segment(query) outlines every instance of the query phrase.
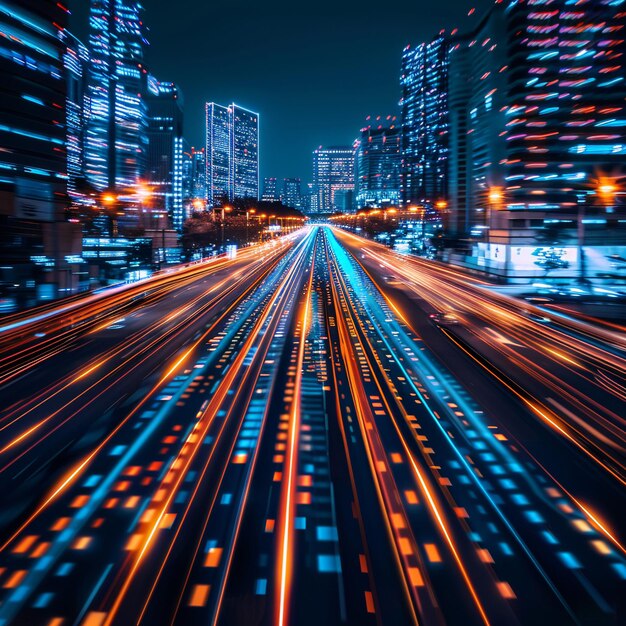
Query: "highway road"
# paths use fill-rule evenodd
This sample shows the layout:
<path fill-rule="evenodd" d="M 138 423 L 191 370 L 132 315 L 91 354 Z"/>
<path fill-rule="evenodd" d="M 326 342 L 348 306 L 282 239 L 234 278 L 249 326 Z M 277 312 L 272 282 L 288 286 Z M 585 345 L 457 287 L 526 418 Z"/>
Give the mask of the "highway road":
<path fill-rule="evenodd" d="M 494 291 L 487 284 L 443 265 L 401 255 L 340 229 L 315 225 L 276 242 L 158 275 L 139 284 L 120 287 L 2 320 L 0 333 L 0 626 L 229 625 L 621 624 L 626 622 L 624 523 L 626 380 L 626 335 L 622 327 L 545 310 Z"/>

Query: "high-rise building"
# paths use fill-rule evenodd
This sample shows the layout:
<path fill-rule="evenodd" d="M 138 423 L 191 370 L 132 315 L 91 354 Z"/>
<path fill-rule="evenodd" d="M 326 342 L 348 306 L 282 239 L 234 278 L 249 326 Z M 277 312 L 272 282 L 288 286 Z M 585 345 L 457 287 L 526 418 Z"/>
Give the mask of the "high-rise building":
<path fill-rule="evenodd" d="M 281 200 L 284 205 L 291 208 L 302 209 L 303 205 L 301 185 L 301 178 L 285 178 L 283 181 L 283 190 L 281 196 Z"/>
<path fill-rule="evenodd" d="M 235 104 L 226 107 L 213 103 L 206 103 L 206 164 L 207 202 L 210 207 L 237 198 L 259 198 L 259 115 Z"/>
<path fill-rule="evenodd" d="M 261 198 L 262 201 L 267 202 L 275 202 L 279 201 L 280 197 L 278 190 L 277 178 L 273 177 L 265 177 L 263 181 L 263 188 Z"/>
<path fill-rule="evenodd" d="M 67 82 L 64 61 L 66 49 L 62 34 L 68 23 L 68 10 L 54 0 L 20 0 L 0 2 L 0 29 L 4 36 L 0 37 L 0 73 L 2 77 L 2 96 L 0 106 L 0 273 L 3 283 L 14 285 L 22 304 L 33 303 L 35 297 L 52 297 L 70 292 L 73 288 L 74 277 L 69 259 L 80 250 L 80 235 L 75 241 L 73 234 L 77 225 L 66 221 L 67 194 L 67 126 L 66 103 Z"/>
<path fill-rule="evenodd" d="M 184 167 L 187 168 L 183 175 L 184 179 L 183 194 L 184 198 L 201 199 L 206 199 L 206 149 L 192 147 L 184 152 Z"/>
<path fill-rule="evenodd" d="M 230 114 L 228 108 L 214 103 L 206 103 L 206 170 L 207 202 L 210 207 L 215 206 L 224 201 L 230 199 L 230 169 L 231 131 Z"/>
<path fill-rule="evenodd" d="M 316 212 L 323 213 L 330 213 L 344 209 L 346 204 L 345 197 L 341 192 L 354 192 L 354 152 L 351 146 L 333 146 L 325 148 L 321 146 L 313 152 L 313 184 L 317 197 L 315 204 Z"/>
<path fill-rule="evenodd" d="M 496 3 L 470 32 L 437 37 L 432 43 L 405 50 L 403 61 L 403 198 L 406 202 L 443 200 L 447 230 L 460 238 L 470 238 L 472 262 L 502 277 L 532 278 L 554 269 L 582 278 L 590 271 L 602 275 L 613 271 L 610 259 L 623 253 L 626 236 L 626 211 L 621 190 L 626 176 L 626 3 L 622 0 L 505 0 Z"/>
<path fill-rule="evenodd" d="M 61 35 L 65 44 L 64 65 L 66 73 L 66 131 L 67 173 L 68 177 L 67 188 L 69 196 L 74 200 L 80 200 L 83 196 L 80 188 L 84 187 L 85 171 L 85 137 L 88 106 L 87 91 L 87 82 L 89 66 L 89 55 L 87 47 L 68 31 L 64 30 Z"/>
<path fill-rule="evenodd" d="M 142 8 L 138 0 L 91 0 L 89 45 L 90 59 L 89 97 L 90 109 L 86 139 L 86 177 L 96 189 L 117 188 L 122 189 L 134 186 L 145 170 L 147 141 L 146 132 L 147 117 L 145 101 L 142 92 L 146 71 L 143 65 L 143 51 L 146 44 L 141 14 Z"/>
<path fill-rule="evenodd" d="M 230 158 L 230 199 L 237 198 L 251 198 L 258 199 L 259 195 L 259 114 L 248 110 L 233 103 L 229 106 L 231 143 Z"/>
<path fill-rule="evenodd" d="M 617 204 L 617 198 L 601 198 L 601 180 L 624 177 L 626 154 L 626 13 L 624 3 L 608 0 L 580 1 L 574 5 L 557 1 L 538 8 L 537 2 L 522 0 L 496 4 L 472 33 L 451 41 L 449 89 L 450 127 L 450 205 L 453 229 L 461 234 L 482 229 L 502 243 L 529 242 L 558 223 L 575 237 L 580 210 L 597 214 L 587 232 L 615 221 L 615 228 L 606 230 L 606 239 L 618 231 L 616 215 L 602 210 L 602 205 Z"/>
<path fill-rule="evenodd" d="M 148 140 L 146 178 L 153 190 L 154 198 L 159 208 L 167 212 L 175 229 L 180 232 L 184 221 L 183 206 L 183 99 L 179 88 L 173 83 L 162 82 L 149 75 L 147 89 L 146 102 L 148 109 L 148 121 L 147 134 Z"/>
<path fill-rule="evenodd" d="M 403 206 L 423 202 L 436 202 L 444 196 L 447 190 L 448 124 L 447 98 L 448 48 L 446 37 L 439 36 L 432 41 L 415 47 L 407 46 L 403 52 L 401 77 L 402 137 L 402 158 L 401 199 Z"/>
<path fill-rule="evenodd" d="M 367 116 L 368 125 L 361 129 L 361 134 L 355 145 L 355 204 L 357 209 L 367 207 L 385 207 L 399 204 L 400 198 L 401 170 L 401 152 L 402 130 L 395 116 L 375 117 Z"/>

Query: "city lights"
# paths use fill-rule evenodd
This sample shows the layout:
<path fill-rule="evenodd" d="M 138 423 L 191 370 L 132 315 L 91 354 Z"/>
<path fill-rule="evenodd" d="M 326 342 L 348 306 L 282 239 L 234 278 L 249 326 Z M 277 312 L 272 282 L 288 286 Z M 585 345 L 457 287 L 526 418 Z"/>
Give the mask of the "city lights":
<path fill-rule="evenodd" d="M 465 0 L 414 0 L 387 7 L 364 3 L 254 3 L 136 0 L 0 0 L 0 626 L 469 626 L 609 626 L 623 623 L 626 548 L 626 0 L 480 0 L 470 10 Z"/>

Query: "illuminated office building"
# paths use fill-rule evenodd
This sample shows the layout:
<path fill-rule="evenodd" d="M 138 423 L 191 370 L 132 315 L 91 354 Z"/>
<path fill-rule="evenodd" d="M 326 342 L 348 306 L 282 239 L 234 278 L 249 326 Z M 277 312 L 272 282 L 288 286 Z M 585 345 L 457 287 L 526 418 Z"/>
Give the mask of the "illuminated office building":
<path fill-rule="evenodd" d="M 206 195 L 206 152 L 205 148 L 199 148 L 192 147 L 188 150 L 185 150 L 183 157 L 183 167 L 186 168 L 183 174 L 184 181 L 183 186 L 183 195 L 185 198 L 200 199 L 205 199 Z"/>
<path fill-rule="evenodd" d="M 87 81 L 89 65 L 89 55 L 87 47 L 65 29 L 62 34 L 62 38 L 65 45 L 64 57 L 64 65 L 66 72 L 66 130 L 67 174 L 68 178 L 67 185 L 68 194 L 73 200 L 80 201 L 83 197 L 82 189 L 85 176 L 85 136 L 87 116 Z"/>
<path fill-rule="evenodd" d="M 148 141 L 146 179 L 153 191 L 154 197 L 159 207 L 169 215 L 175 230 L 181 232 L 184 219 L 183 210 L 183 99 L 179 88 L 174 83 L 162 82 L 149 75 L 147 89 L 146 102 L 148 109 L 148 120 L 147 135 Z"/>
<path fill-rule="evenodd" d="M 230 199 L 237 198 L 251 198 L 258 199 L 259 195 L 259 115 L 235 104 L 229 105 L 231 142 L 230 161 Z"/>
<path fill-rule="evenodd" d="M 4 36 L 0 38 L 0 72 L 3 81 L 0 115 L 0 277 L 5 285 L 11 284 L 18 305 L 33 304 L 35 300 L 67 294 L 73 290 L 76 269 L 71 262 L 73 255 L 80 252 L 80 234 L 75 238 L 76 225 L 67 221 L 65 216 L 68 166 L 66 146 L 67 139 L 66 100 L 67 82 L 64 64 L 65 46 L 62 35 L 68 23 L 68 11 L 54 0 L 20 0 L 0 2 L 0 29 Z"/>
<path fill-rule="evenodd" d="M 435 202 L 444 196 L 447 187 L 448 127 L 447 79 L 448 65 L 448 47 L 446 38 L 440 36 L 428 43 L 423 43 L 415 47 L 407 46 L 403 52 L 401 73 L 402 143 L 401 200 L 403 206 L 423 202 Z"/>
<path fill-rule="evenodd" d="M 273 177 L 265 177 L 263 181 L 263 188 L 261 198 L 262 201 L 267 202 L 277 202 L 280 198 L 278 190 L 277 178 Z"/>
<path fill-rule="evenodd" d="M 206 165 L 207 201 L 209 206 L 218 206 L 222 203 L 237 198 L 259 198 L 259 115 L 235 104 L 226 107 L 213 103 L 206 103 Z"/>
<path fill-rule="evenodd" d="M 228 107 L 224 107 L 215 103 L 206 103 L 206 170 L 207 202 L 210 207 L 216 206 L 230 198 L 230 116 Z"/>
<path fill-rule="evenodd" d="M 450 201 L 454 230 L 461 233 L 479 230 L 492 231 L 489 239 L 512 243 L 531 240 L 550 223 L 560 223 L 575 233 L 579 210 L 601 213 L 593 218 L 597 228 L 615 221 L 601 206 L 617 203 L 618 198 L 603 198 L 597 193 L 603 177 L 619 179 L 625 175 L 626 145 L 626 5 L 623 1 L 604 0 L 540 3 L 530 0 L 495 5 L 473 32 L 452 42 L 450 49 Z M 591 238 L 594 227 L 587 230 Z"/>
<path fill-rule="evenodd" d="M 284 205 L 291 208 L 302 209 L 303 207 L 303 202 L 301 186 L 301 178 L 285 178 L 283 181 L 283 188 L 281 196 L 281 200 Z"/>
<path fill-rule="evenodd" d="M 147 118 L 146 104 L 142 92 L 146 71 L 143 65 L 143 50 L 146 43 L 143 32 L 144 28 L 141 17 L 142 7 L 136 0 L 91 0 L 89 45 L 90 59 L 89 97 L 90 111 L 86 137 L 86 175 L 90 183 L 99 190 L 110 188 L 124 189 L 134 186 L 145 170 L 147 142 L 146 130 Z"/>
<path fill-rule="evenodd" d="M 312 211 L 323 213 L 330 213 L 346 209 L 347 196 L 346 192 L 354 192 L 354 149 L 349 146 L 338 146 L 320 147 L 313 152 L 313 186 L 317 197 L 312 203 Z"/>
<path fill-rule="evenodd" d="M 355 208 L 397 206 L 400 199 L 401 167 L 402 151 L 401 152 L 402 130 L 395 116 L 375 117 L 367 116 L 368 125 L 361 129 L 361 134 L 356 143 L 355 158 Z"/>

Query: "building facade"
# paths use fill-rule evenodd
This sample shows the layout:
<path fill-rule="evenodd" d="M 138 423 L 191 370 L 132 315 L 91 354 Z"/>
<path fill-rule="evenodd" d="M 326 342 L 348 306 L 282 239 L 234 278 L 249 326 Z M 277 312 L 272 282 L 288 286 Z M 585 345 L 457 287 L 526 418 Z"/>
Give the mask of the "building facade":
<path fill-rule="evenodd" d="M 204 200 L 206 197 L 206 148 L 199 148 L 191 147 L 185 151 L 183 157 L 184 175 L 184 182 L 183 197 L 191 199 L 200 199 Z"/>
<path fill-rule="evenodd" d="M 148 109 L 148 119 L 147 134 L 148 142 L 145 179 L 151 188 L 154 199 L 160 209 L 168 213 L 175 230 L 181 232 L 184 219 L 183 208 L 183 99 L 179 88 L 173 83 L 162 82 L 149 75 L 146 95 L 146 102 Z"/>
<path fill-rule="evenodd" d="M 356 208 L 398 206 L 400 199 L 402 155 L 402 129 L 395 116 L 377 117 L 367 116 L 368 125 L 361 129 L 361 134 L 355 145 L 355 191 L 354 200 Z"/>
<path fill-rule="evenodd" d="M 443 207 L 447 231 L 465 244 L 458 246 L 472 255 L 470 262 L 500 276 L 533 277 L 554 269 L 560 276 L 585 275 L 593 258 L 592 274 L 607 275 L 614 271 L 613 259 L 623 256 L 626 237 L 624 195 L 626 176 L 626 3 L 612 0 L 507 0 L 494 4 L 471 31 L 436 37 L 432 42 L 404 52 L 402 77 L 403 137 L 402 202 L 426 202 Z"/>
<path fill-rule="evenodd" d="M 332 213 L 346 208 L 346 192 L 354 193 L 354 149 L 350 146 L 337 146 L 325 147 L 321 146 L 313 152 L 313 185 L 317 199 L 312 204 L 315 208 L 315 212 L 324 213 Z"/>
<path fill-rule="evenodd" d="M 145 169 L 147 144 L 147 112 L 142 90 L 146 71 L 143 65 L 143 54 L 146 43 L 141 15 L 142 7 L 136 0 L 91 0 L 89 46 L 90 61 L 89 92 L 90 111 L 87 128 L 85 157 L 87 179 L 97 190 L 112 189 L 126 189 L 135 185 Z"/>
<path fill-rule="evenodd" d="M 211 207 L 230 198 L 230 151 L 231 147 L 230 116 L 228 108 L 214 103 L 206 103 L 206 168 L 207 202 Z"/>
<path fill-rule="evenodd" d="M 415 47 L 407 46 L 403 52 L 401 75 L 402 149 L 401 202 L 403 206 L 425 202 L 435 203 L 441 199 L 447 191 L 448 119 L 447 79 L 448 75 L 448 42 L 444 36 L 439 36 L 432 41 Z"/>
<path fill-rule="evenodd" d="M 259 198 L 259 114 L 248 110 L 233 103 L 228 107 L 230 119 L 230 163 L 229 198 Z"/>
<path fill-rule="evenodd" d="M 85 138 L 88 107 L 87 83 L 89 67 L 89 53 L 87 47 L 69 32 L 66 30 L 61 33 L 65 45 L 64 60 L 64 65 L 66 73 L 66 146 L 67 154 L 67 190 L 71 200 L 80 201 L 84 198 L 83 193 L 85 177 Z"/>
<path fill-rule="evenodd" d="M 76 225 L 67 221 L 65 211 L 68 205 L 67 188 L 67 77 L 64 62 L 67 48 L 62 35 L 68 23 L 68 11 L 61 4 L 51 0 L 4 1 L 0 5 L 0 23 L 4 36 L 0 40 L 0 72 L 3 78 L 3 96 L 0 100 L 0 272 L 3 287 L 9 283 L 19 305 L 33 304 L 37 300 L 69 293 L 73 290 L 76 270 L 72 262 L 73 256 L 80 251 L 80 234 L 76 237 Z"/>
<path fill-rule="evenodd" d="M 281 200 L 284 205 L 291 208 L 299 209 L 303 209 L 303 204 L 301 182 L 301 178 L 285 178 L 283 181 L 283 187 L 281 195 Z"/>
<path fill-rule="evenodd" d="M 273 177 L 265 177 L 263 180 L 263 187 L 262 191 L 261 200 L 265 202 L 275 202 L 279 201 L 280 197 L 277 178 Z"/>
<path fill-rule="evenodd" d="M 576 230 L 576 219 L 581 206 L 594 213 L 607 203 L 597 193 L 603 179 L 612 179 L 616 190 L 624 175 L 626 150 L 625 13 L 623 4 L 604 0 L 577 3 L 575 12 L 562 2 L 554 2 L 540 11 L 531 0 L 495 5 L 473 32 L 453 42 L 450 48 L 450 154 L 450 195 L 450 206 L 456 232 L 467 233 L 473 230 L 500 231 L 503 236 L 526 239 L 545 230 L 546 220 Z"/>
<path fill-rule="evenodd" d="M 235 104 L 226 107 L 213 103 L 206 103 L 206 168 L 207 204 L 212 207 L 235 198 L 259 198 L 259 115 Z"/>

